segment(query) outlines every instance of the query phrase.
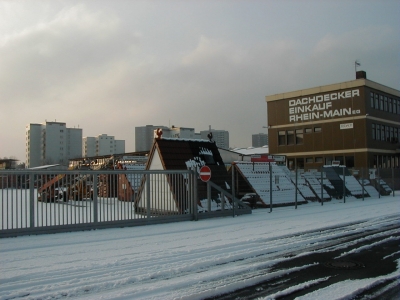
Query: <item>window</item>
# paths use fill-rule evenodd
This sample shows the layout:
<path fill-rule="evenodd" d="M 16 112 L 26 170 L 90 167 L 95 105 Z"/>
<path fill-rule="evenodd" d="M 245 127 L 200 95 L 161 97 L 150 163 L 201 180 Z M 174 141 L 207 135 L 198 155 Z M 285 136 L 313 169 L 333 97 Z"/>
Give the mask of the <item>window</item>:
<path fill-rule="evenodd" d="M 400 114 L 400 99 L 397 99 L 397 114 Z"/>
<path fill-rule="evenodd" d="M 294 143 L 294 131 L 292 130 L 288 130 L 287 133 L 287 144 L 289 145 L 293 145 Z"/>
<path fill-rule="evenodd" d="M 384 106 L 383 97 L 381 94 L 379 97 L 379 108 L 380 110 L 384 110 Z"/>
<path fill-rule="evenodd" d="M 296 132 L 296 144 L 303 144 L 303 129 L 297 129 Z"/>
<path fill-rule="evenodd" d="M 381 125 L 381 140 L 384 141 L 385 139 L 385 126 L 383 125 Z"/>
<path fill-rule="evenodd" d="M 390 131 L 389 126 L 385 126 L 385 133 L 386 141 L 390 142 L 390 135 L 389 131 L 389 129 Z"/>
<path fill-rule="evenodd" d="M 375 140 L 376 138 L 376 131 L 375 124 L 372 124 L 372 139 Z"/>
<path fill-rule="evenodd" d="M 379 98 L 378 94 L 375 94 L 375 102 L 374 107 L 375 109 L 379 109 Z"/>
<path fill-rule="evenodd" d="M 344 157 L 342 156 L 335 156 L 335 161 L 339 161 L 340 165 L 343 165 L 344 163 Z"/>
<path fill-rule="evenodd" d="M 299 169 L 304 169 L 304 158 L 296 158 L 296 168 Z"/>
<path fill-rule="evenodd" d="M 354 156 L 345 156 L 345 164 L 347 168 L 354 168 Z"/>
<path fill-rule="evenodd" d="M 371 108 L 374 108 L 374 94 L 372 91 L 370 94 L 370 102 Z"/>
<path fill-rule="evenodd" d="M 396 115 L 397 111 L 397 100 L 395 99 L 393 99 L 393 113 L 395 113 Z"/>
<path fill-rule="evenodd" d="M 323 163 L 323 158 L 321 157 L 315 157 L 315 162 L 318 163 Z"/>
<path fill-rule="evenodd" d="M 313 163 L 313 158 L 312 157 L 308 157 L 307 159 L 306 157 L 306 163 Z"/>
<path fill-rule="evenodd" d="M 305 133 L 312 133 L 312 128 L 305 128 Z"/>
<path fill-rule="evenodd" d="M 380 140 L 381 139 L 380 136 L 380 126 L 378 123 L 376 126 L 376 140 Z"/>
<path fill-rule="evenodd" d="M 386 96 L 384 98 L 384 111 L 388 111 L 388 100 Z"/>
<path fill-rule="evenodd" d="M 389 113 L 392 113 L 393 111 L 392 98 L 389 98 L 388 101 L 388 107 Z"/>
<path fill-rule="evenodd" d="M 286 145 L 286 135 L 285 131 L 279 131 L 278 134 L 278 145 Z"/>
<path fill-rule="evenodd" d="M 321 132 L 322 130 L 322 128 L 320 127 L 314 127 L 314 132 Z"/>

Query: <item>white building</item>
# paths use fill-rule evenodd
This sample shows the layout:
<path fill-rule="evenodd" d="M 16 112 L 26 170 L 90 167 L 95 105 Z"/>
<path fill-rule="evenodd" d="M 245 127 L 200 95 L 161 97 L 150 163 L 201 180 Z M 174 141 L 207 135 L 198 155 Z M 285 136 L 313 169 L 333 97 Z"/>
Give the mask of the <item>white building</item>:
<path fill-rule="evenodd" d="M 200 131 L 201 140 L 202 139 L 208 139 L 208 136 L 211 131 L 213 137 L 212 138 L 216 143 L 217 147 L 225 149 L 229 149 L 229 132 L 225 130 L 219 130 L 211 129 L 211 125 L 209 129 L 210 130 Z"/>
<path fill-rule="evenodd" d="M 27 168 L 28 168 L 51 164 L 55 164 L 68 165 L 68 161 L 69 159 L 81 157 L 82 153 L 82 128 L 67 128 L 66 123 L 58 122 L 47 122 L 40 124 L 30 124 L 26 126 L 26 159 L 25 163 Z"/>
<path fill-rule="evenodd" d="M 259 133 L 257 134 L 253 134 L 252 137 L 252 147 L 261 147 L 267 145 L 268 145 L 268 134 L 263 133 Z"/>
<path fill-rule="evenodd" d="M 145 126 L 135 127 L 135 151 L 138 152 L 146 151 L 150 151 L 151 148 L 153 143 L 154 137 L 154 131 L 161 127 L 162 130 L 166 130 L 169 128 L 165 126 L 159 126 L 147 125 Z"/>
<path fill-rule="evenodd" d="M 156 138 L 157 134 L 157 130 L 162 129 L 162 137 L 167 138 L 195 139 L 201 139 L 200 133 L 196 133 L 194 128 L 181 127 L 177 127 L 173 125 L 170 128 L 166 126 L 161 126 L 145 125 L 147 126 L 135 127 L 135 151 L 137 152 L 146 151 L 150 151 L 153 143 L 154 138 Z"/>
<path fill-rule="evenodd" d="M 162 137 L 172 138 L 191 139 L 198 139 L 199 137 L 199 135 L 195 133 L 195 129 L 194 128 L 180 127 L 175 127 L 174 125 L 170 128 L 163 129 L 163 132 Z"/>
<path fill-rule="evenodd" d="M 89 157 L 107 155 L 125 153 L 125 140 L 115 140 L 114 136 L 109 136 L 106 134 L 102 134 L 95 137 L 84 137 L 82 141 L 82 153 L 83 157 Z"/>
<path fill-rule="evenodd" d="M 165 126 L 159 126 L 148 125 L 140 127 L 135 127 L 135 152 L 146 151 L 150 151 L 154 139 L 157 135 L 157 130 L 160 129 L 162 130 L 162 137 L 167 138 L 194 139 L 203 139 L 208 140 L 208 135 L 211 131 L 213 135 L 213 139 L 216 143 L 217 147 L 228 149 L 229 147 L 229 132 L 224 130 L 220 130 L 210 129 L 206 131 L 202 131 L 199 133 L 195 133 L 195 128 L 181 127 L 177 127 L 173 125 L 169 128 Z"/>

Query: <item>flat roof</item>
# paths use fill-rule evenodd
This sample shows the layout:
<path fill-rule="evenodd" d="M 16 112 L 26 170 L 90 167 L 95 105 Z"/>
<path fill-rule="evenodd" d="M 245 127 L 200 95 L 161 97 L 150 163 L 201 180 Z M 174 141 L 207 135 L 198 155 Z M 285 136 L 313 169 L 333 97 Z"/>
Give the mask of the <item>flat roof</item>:
<path fill-rule="evenodd" d="M 353 88 L 355 87 L 366 86 L 400 97 L 400 91 L 386 86 L 367 79 L 361 78 L 363 79 L 358 79 L 350 81 L 311 88 L 294 91 L 267 96 L 265 97 L 267 102 L 280 100 L 294 98 L 308 95 L 312 94 L 325 93 L 338 90 L 345 89 Z"/>

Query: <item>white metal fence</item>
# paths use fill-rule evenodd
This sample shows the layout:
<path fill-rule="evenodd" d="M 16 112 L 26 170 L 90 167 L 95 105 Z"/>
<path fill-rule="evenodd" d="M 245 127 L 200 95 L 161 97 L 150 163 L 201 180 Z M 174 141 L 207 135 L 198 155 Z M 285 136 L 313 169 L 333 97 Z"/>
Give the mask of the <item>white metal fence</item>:
<path fill-rule="evenodd" d="M 154 171 L 99 170 L 61 171 L 31 171 L 1 170 L 0 175 L 0 237 L 69 231 L 131 226 L 191 220 L 232 214 L 226 210 L 212 211 L 199 210 L 197 190 L 198 175 L 195 170 L 167 171 L 160 170 Z M 235 212 L 236 215 L 243 213 L 252 213 L 244 205 L 241 210 Z M 223 201 L 229 202 L 234 198 L 223 197 Z"/>

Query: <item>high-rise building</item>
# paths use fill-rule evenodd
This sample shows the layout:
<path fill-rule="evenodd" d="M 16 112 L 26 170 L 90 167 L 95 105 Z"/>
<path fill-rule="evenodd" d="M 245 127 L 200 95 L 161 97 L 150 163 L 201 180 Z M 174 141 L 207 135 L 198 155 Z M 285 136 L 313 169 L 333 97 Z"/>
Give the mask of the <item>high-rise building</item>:
<path fill-rule="evenodd" d="M 217 147 L 225 149 L 229 149 L 229 132 L 225 130 L 219 130 L 211 129 L 211 125 L 209 129 L 210 130 L 200 131 L 201 139 L 209 139 L 208 136 L 211 131 L 212 135 L 212 140 L 216 142 Z"/>
<path fill-rule="evenodd" d="M 146 151 L 150 151 L 151 148 L 153 143 L 154 137 L 154 131 L 160 128 L 164 130 L 169 128 L 165 126 L 159 126 L 147 125 L 145 126 L 135 127 L 135 151 L 138 152 Z"/>
<path fill-rule="evenodd" d="M 173 125 L 172 127 L 161 126 L 145 125 L 147 126 L 135 127 L 135 152 L 150 151 L 152 145 L 156 134 L 157 130 L 162 129 L 162 138 L 190 139 L 204 139 L 208 140 L 208 135 L 211 131 L 213 135 L 213 139 L 218 147 L 228 149 L 229 147 L 229 132 L 224 130 L 220 130 L 210 129 L 206 131 L 202 131 L 199 133 L 195 133 L 195 128 L 181 127 L 177 127 Z"/>
<path fill-rule="evenodd" d="M 106 134 L 102 134 L 95 137 L 84 137 L 82 144 L 82 151 L 83 157 L 87 157 L 107 155 L 125 153 L 125 140 L 115 140 L 114 136 L 109 136 Z"/>
<path fill-rule="evenodd" d="M 59 164 L 67 166 L 69 159 L 74 158 L 82 157 L 82 128 L 67 128 L 66 123 L 58 122 L 45 122 L 45 123 L 37 124 L 32 123 L 26 126 L 26 159 L 25 163 L 27 168 L 51 164 Z"/>
<path fill-rule="evenodd" d="M 175 127 L 174 124 L 171 128 L 163 129 L 163 133 L 162 137 L 168 138 L 187 139 L 197 139 L 198 137 L 198 135 L 196 135 L 195 130 L 194 128 L 180 127 Z"/>
<path fill-rule="evenodd" d="M 267 145 L 268 145 L 268 134 L 263 133 L 259 133 L 257 134 L 253 134 L 252 137 L 252 147 L 261 147 Z"/>

